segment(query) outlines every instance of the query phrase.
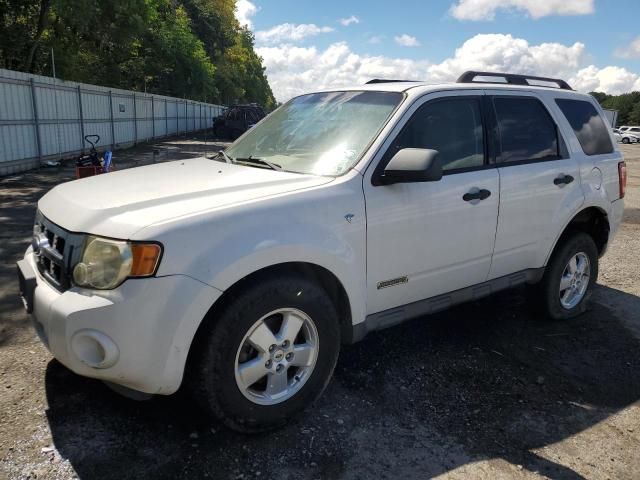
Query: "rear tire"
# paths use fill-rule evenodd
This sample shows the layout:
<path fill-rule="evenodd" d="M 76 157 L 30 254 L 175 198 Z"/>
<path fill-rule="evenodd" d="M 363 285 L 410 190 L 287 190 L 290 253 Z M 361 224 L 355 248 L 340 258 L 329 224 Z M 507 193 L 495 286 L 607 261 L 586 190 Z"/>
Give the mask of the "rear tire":
<path fill-rule="evenodd" d="M 197 352 L 192 367 L 191 390 L 206 412 L 231 429 L 245 433 L 259 432 L 279 427 L 299 413 L 316 399 L 327 386 L 336 364 L 340 346 L 340 332 L 337 314 L 330 298 L 323 289 L 305 277 L 293 275 L 286 275 L 253 282 L 230 301 L 210 322 L 201 333 Z M 248 374 L 247 367 L 258 369 Z M 299 324 L 298 333 L 292 333 Z"/>
<path fill-rule="evenodd" d="M 536 308 L 549 319 L 560 321 L 572 318 L 585 312 L 595 283 L 598 275 L 598 250 L 591 236 L 582 232 L 577 232 L 566 237 L 553 253 L 541 281 L 532 287 L 532 300 Z"/>

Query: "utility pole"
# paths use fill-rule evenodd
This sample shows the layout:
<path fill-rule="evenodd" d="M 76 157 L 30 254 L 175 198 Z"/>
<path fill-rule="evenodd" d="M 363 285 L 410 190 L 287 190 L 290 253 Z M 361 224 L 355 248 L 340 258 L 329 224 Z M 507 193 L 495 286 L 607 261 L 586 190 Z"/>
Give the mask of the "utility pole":
<path fill-rule="evenodd" d="M 52 71 L 52 75 L 55 79 L 56 78 L 55 59 L 54 53 L 54 49 L 52 47 L 51 49 L 51 53 Z"/>

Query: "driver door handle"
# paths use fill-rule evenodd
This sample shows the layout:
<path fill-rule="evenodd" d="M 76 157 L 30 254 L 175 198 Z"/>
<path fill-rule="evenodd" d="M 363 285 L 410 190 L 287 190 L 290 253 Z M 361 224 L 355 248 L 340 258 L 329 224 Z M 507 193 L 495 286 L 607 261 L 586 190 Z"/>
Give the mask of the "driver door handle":
<path fill-rule="evenodd" d="M 570 175 L 562 175 L 554 179 L 554 184 L 558 186 L 565 184 L 568 184 L 574 181 L 574 177 Z"/>
<path fill-rule="evenodd" d="M 490 191 L 485 189 L 482 189 L 476 192 L 469 192 L 463 195 L 463 200 L 469 202 L 475 200 L 484 200 L 490 197 L 491 193 Z"/>

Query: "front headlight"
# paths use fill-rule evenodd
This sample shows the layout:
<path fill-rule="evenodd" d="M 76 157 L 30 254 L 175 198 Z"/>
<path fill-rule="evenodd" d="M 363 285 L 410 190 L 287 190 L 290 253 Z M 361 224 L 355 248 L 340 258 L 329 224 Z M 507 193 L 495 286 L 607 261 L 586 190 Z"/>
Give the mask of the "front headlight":
<path fill-rule="evenodd" d="M 128 278 L 135 277 L 146 277 L 154 275 L 160 259 L 162 250 L 159 244 L 113 240 L 94 236 L 87 236 L 81 261 L 73 268 L 73 280 L 78 286 L 103 290 L 115 288 Z"/>

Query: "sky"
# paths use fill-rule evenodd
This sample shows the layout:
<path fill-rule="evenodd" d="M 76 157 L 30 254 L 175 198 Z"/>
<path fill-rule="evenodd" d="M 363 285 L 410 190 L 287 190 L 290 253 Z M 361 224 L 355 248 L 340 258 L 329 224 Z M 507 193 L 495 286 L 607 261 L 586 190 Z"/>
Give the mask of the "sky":
<path fill-rule="evenodd" d="M 575 90 L 618 94 L 640 89 L 640 0 L 377 0 L 238 0 L 236 15 L 242 25 L 246 25 L 255 33 L 256 51 L 263 59 L 267 75 L 277 100 L 285 101 L 294 96 L 316 90 L 364 83 L 373 78 L 415 79 L 436 83 L 454 81 L 465 70 L 486 70 L 565 78 Z"/>

